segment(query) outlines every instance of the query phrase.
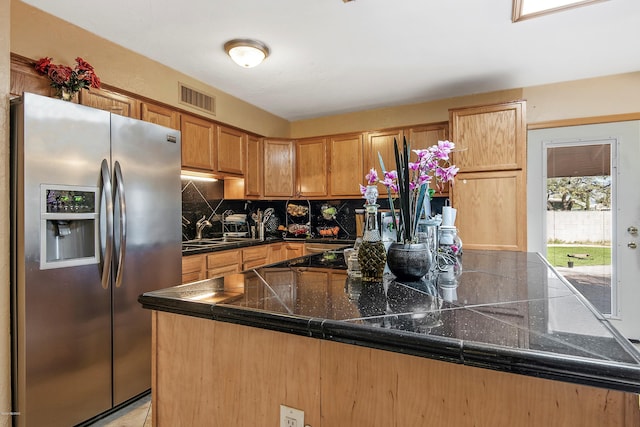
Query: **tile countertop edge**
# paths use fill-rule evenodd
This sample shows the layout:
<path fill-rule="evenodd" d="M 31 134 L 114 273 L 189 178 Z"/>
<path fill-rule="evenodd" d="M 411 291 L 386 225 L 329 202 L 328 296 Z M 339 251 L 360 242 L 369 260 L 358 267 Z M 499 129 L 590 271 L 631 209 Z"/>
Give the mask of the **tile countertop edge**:
<path fill-rule="evenodd" d="M 585 358 L 577 356 L 560 355 L 529 350 L 525 351 L 482 343 L 463 341 L 462 346 L 462 356 L 464 365 L 541 378 L 640 394 L 640 367 L 637 366 Z"/>
<path fill-rule="evenodd" d="M 283 314 L 277 314 L 255 309 L 240 308 L 222 304 L 205 304 L 141 295 L 138 300 L 144 308 L 203 318 L 314 338 L 377 349 L 492 370 L 627 392 L 640 393 L 640 367 L 590 359 L 531 351 L 525 351 L 487 344 L 429 335 L 422 336 L 395 330 L 389 330 L 337 321 Z"/>

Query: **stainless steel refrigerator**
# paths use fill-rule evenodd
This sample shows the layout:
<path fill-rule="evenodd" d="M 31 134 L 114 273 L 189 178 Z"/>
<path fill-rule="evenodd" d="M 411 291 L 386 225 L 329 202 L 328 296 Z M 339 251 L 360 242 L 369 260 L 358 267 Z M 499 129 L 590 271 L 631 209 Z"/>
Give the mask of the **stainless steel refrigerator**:
<path fill-rule="evenodd" d="M 179 284 L 181 279 L 181 243 L 180 132 L 175 130 L 64 101 L 27 93 L 11 104 L 12 178 L 12 285 L 14 423 L 18 426 L 71 426 L 85 421 L 143 393 L 150 388 L 151 368 L 151 313 L 140 306 L 136 299 L 141 293 Z"/>

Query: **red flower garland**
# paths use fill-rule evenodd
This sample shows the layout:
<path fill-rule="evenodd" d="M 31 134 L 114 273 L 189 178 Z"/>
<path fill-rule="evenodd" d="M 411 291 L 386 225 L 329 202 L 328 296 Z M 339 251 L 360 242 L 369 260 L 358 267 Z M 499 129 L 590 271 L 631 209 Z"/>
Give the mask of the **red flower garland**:
<path fill-rule="evenodd" d="M 84 87 L 100 88 L 101 84 L 99 77 L 95 73 L 94 68 L 90 64 L 79 57 L 76 58 L 76 66 L 72 69 L 70 66 L 53 64 L 50 57 L 44 57 L 37 61 L 35 65 L 35 70 L 42 75 L 47 75 L 51 81 L 51 87 L 55 87 L 57 95 L 61 97 L 64 91 L 68 92 L 72 95 L 78 92 Z"/>

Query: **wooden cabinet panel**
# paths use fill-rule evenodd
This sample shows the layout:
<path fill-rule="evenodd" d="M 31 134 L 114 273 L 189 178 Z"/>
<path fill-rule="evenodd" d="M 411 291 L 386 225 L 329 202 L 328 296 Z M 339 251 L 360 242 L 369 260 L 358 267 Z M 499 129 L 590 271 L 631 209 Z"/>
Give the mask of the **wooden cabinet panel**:
<path fill-rule="evenodd" d="M 447 139 L 448 131 L 448 123 L 446 122 L 436 124 L 419 126 L 407 128 L 404 132 L 410 142 L 412 150 L 417 149 L 425 149 L 431 146 L 436 145 L 439 141 Z M 434 196 L 442 196 L 447 197 L 449 194 L 449 184 L 447 183 L 441 184 L 439 188 L 433 181 L 430 185 L 436 192 Z M 416 159 L 415 155 L 411 155 L 411 160 Z"/>
<path fill-rule="evenodd" d="M 297 141 L 295 162 L 296 170 L 296 196 L 305 197 L 310 197 L 327 196 L 328 193 L 327 188 L 328 177 L 327 170 L 327 138 L 310 138 Z"/>
<path fill-rule="evenodd" d="M 332 197 L 361 197 L 359 187 L 359 183 L 364 183 L 363 160 L 364 151 L 363 148 L 363 134 L 351 134 L 331 137 L 329 140 L 329 150 L 330 154 L 329 167 L 329 191 Z M 379 165 L 376 169 L 380 171 Z"/>
<path fill-rule="evenodd" d="M 285 257 L 284 244 L 282 243 L 273 243 L 269 245 L 269 249 L 268 262 L 270 264 L 282 261 L 286 259 Z"/>
<path fill-rule="evenodd" d="M 456 224 L 464 249 L 515 250 L 526 251 L 526 204 L 525 177 L 523 171 L 501 171 L 494 172 L 460 173 L 456 178 L 453 194 L 452 204 L 457 210 Z"/>
<path fill-rule="evenodd" d="M 215 131 L 215 125 L 211 122 L 190 115 L 182 114 L 181 119 L 182 145 L 181 144 L 182 156 L 182 167 L 208 171 L 213 171 L 215 166 L 215 143 L 214 139 Z"/>
<path fill-rule="evenodd" d="M 143 102 L 141 104 L 141 119 L 145 121 L 161 125 L 173 129 L 180 130 L 180 113 L 170 108 L 151 103 Z"/>
<path fill-rule="evenodd" d="M 382 168 L 379 161 L 378 152 L 384 161 L 384 166 L 387 171 L 396 170 L 396 166 L 394 148 L 394 139 L 396 139 L 401 150 L 403 138 L 403 129 L 388 130 L 390 131 L 367 133 L 367 143 L 365 155 L 365 163 L 364 168 L 365 175 L 372 168 L 376 169 L 382 178 Z M 377 184 L 380 194 L 386 194 L 386 189 L 381 184 Z M 358 182 L 363 183 L 365 179 L 363 175 Z"/>
<path fill-rule="evenodd" d="M 246 161 L 244 177 L 245 191 L 245 195 L 249 197 L 260 197 L 262 194 L 263 157 L 262 146 L 262 142 L 260 138 L 249 136 L 247 140 Z"/>
<path fill-rule="evenodd" d="M 304 243 L 289 242 L 285 242 L 284 245 L 285 259 L 290 259 L 298 257 L 305 255 Z"/>
<path fill-rule="evenodd" d="M 396 139 L 400 147 L 402 147 L 403 137 L 403 129 L 395 129 L 387 131 L 367 133 L 367 145 L 366 149 L 364 171 L 367 172 L 370 168 L 374 168 L 380 172 L 381 168 L 378 155 L 379 152 L 384 162 L 386 170 L 395 170 L 396 168 L 394 149 L 394 139 Z"/>
<path fill-rule="evenodd" d="M 140 118 L 140 110 L 138 100 L 106 89 L 98 89 L 93 88 L 81 90 L 79 94 L 79 102 L 80 104 L 107 111 L 115 114 L 138 119 Z"/>
<path fill-rule="evenodd" d="M 264 197 L 292 197 L 294 188 L 294 163 L 293 142 L 289 140 L 263 140 L 263 155 L 264 167 L 263 171 Z"/>
<path fill-rule="evenodd" d="M 204 255 L 197 254 L 199 255 L 194 255 L 186 256 L 182 257 L 182 283 L 186 283 L 199 280 L 202 280 L 206 278 L 205 269 L 205 259 Z"/>
<path fill-rule="evenodd" d="M 37 73 L 34 68 L 35 63 L 22 57 L 18 57 L 12 54 L 11 59 L 10 84 L 10 95 L 22 96 L 24 92 L 28 92 L 45 96 L 52 96 L 56 91 L 50 86 L 50 82 L 48 78 Z"/>
<path fill-rule="evenodd" d="M 452 139 L 456 144 L 456 151 L 453 157 L 456 165 L 464 172 L 523 169 L 526 165 L 526 129 L 524 105 L 524 101 L 450 110 L 450 122 Z"/>
<path fill-rule="evenodd" d="M 264 265 L 268 263 L 269 251 L 269 247 L 266 245 L 261 245 L 243 249 L 243 270 L 254 268 Z"/>
<path fill-rule="evenodd" d="M 244 171 L 245 152 L 247 141 L 247 134 L 233 129 L 222 126 L 217 126 L 217 165 L 216 170 L 219 172 L 239 175 L 243 175 Z"/>
<path fill-rule="evenodd" d="M 242 265 L 242 249 L 236 249 L 224 251 L 214 252 L 206 255 L 207 278 L 212 278 L 221 277 L 228 274 L 240 272 Z"/>

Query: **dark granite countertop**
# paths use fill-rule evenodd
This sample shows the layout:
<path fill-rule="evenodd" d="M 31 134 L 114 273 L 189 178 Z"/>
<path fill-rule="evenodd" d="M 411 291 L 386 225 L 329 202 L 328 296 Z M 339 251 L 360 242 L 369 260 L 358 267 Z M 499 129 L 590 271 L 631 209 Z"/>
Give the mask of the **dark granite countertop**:
<path fill-rule="evenodd" d="M 269 237 L 264 240 L 245 238 L 235 238 L 231 241 L 221 242 L 214 244 L 204 245 L 199 247 L 191 243 L 188 249 L 184 246 L 188 242 L 183 242 L 182 256 L 187 256 L 228 250 L 239 249 L 249 247 L 281 242 L 311 243 L 328 244 L 339 246 L 344 246 L 353 245 L 355 241 L 335 238 L 291 238 Z M 213 239 L 206 238 L 201 240 L 205 242 Z"/>
<path fill-rule="evenodd" d="M 333 252 L 303 257 L 218 279 L 210 279 L 147 293 L 138 298 L 145 308 L 183 314 L 413 355 L 472 366 L 563 381 L 640 393 L 640 353 L 564 279 L 539 254 L 501 251 L 466 251 L 455 270 L 432 275 L 418 283 L 401 283 L 387 275 L 384 283 L 366 287 L 348 275 L 341 252 Z"/>

